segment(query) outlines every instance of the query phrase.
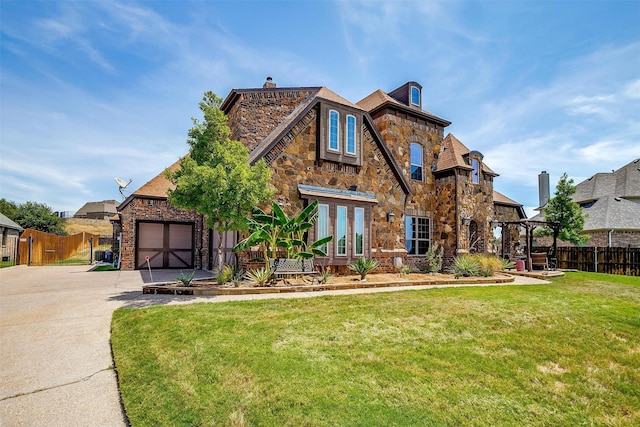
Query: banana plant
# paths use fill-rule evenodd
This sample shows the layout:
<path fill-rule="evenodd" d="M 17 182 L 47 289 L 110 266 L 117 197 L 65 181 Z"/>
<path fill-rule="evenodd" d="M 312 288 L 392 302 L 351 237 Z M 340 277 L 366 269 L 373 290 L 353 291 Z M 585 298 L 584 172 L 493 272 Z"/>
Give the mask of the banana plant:
<path fill-rule="evenodd" d="M 311 258 L 315 255 L 320 256 L 326 256 L 325 252 L 320 248 L 332 240 L 333 236 L 327 236 L 309 244 L 304 240 L 304 236 L 314 225 L 317 218 L 317 208 L 318 202 L 314 201 L 295 217 L 289 218 L 280 206 L 273 201 L 272 205 L 271 214 L 267 214 L 261 209 L 256 207 L 252 216 L 249 220 L 250 235 L 235 246 L 233 251 L 245 250 L 254 245 L 260 245 L 267 266 L 269 257 L 276 258 L 277 248 L 284 248 L 287 252 L 287 257 L 299 259 Z"/>

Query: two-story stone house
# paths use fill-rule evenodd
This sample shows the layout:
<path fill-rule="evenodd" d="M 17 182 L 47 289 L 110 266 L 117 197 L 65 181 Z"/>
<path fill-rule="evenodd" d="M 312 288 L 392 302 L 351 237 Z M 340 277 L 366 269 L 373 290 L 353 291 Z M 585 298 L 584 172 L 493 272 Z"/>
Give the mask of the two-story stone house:
<path fill-rule="evenodd" d="M 315 260 L 322 265 L 345 266 L 360 257 L 376 258 L 389 270 L 398 262 L 419 266 L 428 248 L 436 242 L 444 246 L 448 258 L 468 250 L 489 251 L 493 235 L 490 220 L 516 220 L 524 217 L 523 206 L 493 191 L 493 180 L 497 175 L 484 163 L 482 154 L 468 149 L 452 135 L 444 136 L 444 129 L 450 122 L 422 109 L 422 88 L 417 82 L 409 82 L 389 93 L 378 90 L 359 102 L 353 103 L 324 87 L 300 87 L 278 88 L 269 78 L 262 88 L 232 90 L 220 106 L 227 115 L 233 138 L 241 141 L 250 149 L 250 163 L 264 158 L 272 173 L 272 183 L 277 190 L 276 201 L 292 215 L 314 200 L 319 201 L 318 220 L 308 239 L 315 239 L 328 235 L 334 236 L 325 259 Z M 212 266 L 212 249 L 215 235 L 204 229 L 196 214 L 171 208 L 166 202 L 166 192 L 170 185 L 162 173 L 134 193 L 118 207 L 119 219 L 113 229 L 122 233 L 121 260 L 124 269 L 145 267 L 145 257 L 149 256 L 153 267 L 179 268 Z M 224 247 L 234 246 L 232 236 Z"/>

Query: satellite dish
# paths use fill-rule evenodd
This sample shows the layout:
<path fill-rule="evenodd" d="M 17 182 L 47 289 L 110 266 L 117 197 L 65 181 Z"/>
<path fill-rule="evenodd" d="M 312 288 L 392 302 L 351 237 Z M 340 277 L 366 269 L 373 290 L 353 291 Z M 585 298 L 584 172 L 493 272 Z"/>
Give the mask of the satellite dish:
<path fill-rule="evenodd" d="M 121 179 L 122 178 L 114 177 L 115 181 L 118 185 L 119 187 L 119 191 L 123 198 L 123 199 L 126 198 L 125 193 L 124 195 L 123 190 L 127 188 L 128 186 L 132 181 L 132 179 L 128 179 L 130 180 L 127 182 Z"/>

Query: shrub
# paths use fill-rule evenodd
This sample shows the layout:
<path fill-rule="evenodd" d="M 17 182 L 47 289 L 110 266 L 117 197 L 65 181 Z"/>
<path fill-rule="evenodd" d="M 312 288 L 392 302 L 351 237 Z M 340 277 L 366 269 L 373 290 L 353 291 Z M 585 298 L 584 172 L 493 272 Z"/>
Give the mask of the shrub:
<path fill-rule="evenodd" d="M 496 272 L 501 270 L 503 264 L 500 258 L 494 256 L 483 254 L 474 254 L 474 256 L 480 265 L 480 275 L 487 277 L 492 276 Z"/>
<path fill-rule="evenodd" d="M 442 267 L 443 260 L 443 256 L 444 248 L 437 243 L 433 243 L 425 254 L 426 258 L 426 264 L 425 269 L 427 273 L 436 273 L 440 271 Z"/>
<path fill-rule="evenodd" d="M 265 267 L 257 269 L 249 270 L 246 274 L 247 279 L 256 283 L 260 286 L 265 286 L 267 282 L 269 282 L 273 274 L 272 270 L 268 268 Z"/>
<path fill-rule="evenodd" d="M 222 269 L 219 273 L 217 279 L 218 283 L 220 284 L 224 284 L 230 281 L 234 278 L 236 272 L 234 266 L 227 264 L 225 264 Z"/>
<path fill-rule="evenodd" d="M 457 256 L 454 260 L 452 267 L 450 268 L 450 272 L 454 274 L 455 278 L 463 277 L 467 277 L 478 276 L 481 266 L 479 262 L 474 255 L 468 254 L 462 254 L 464 255 Z"/>
<path fill-rule="evenodd" d="M 181 282 L 183 286 L 188 287 L 190 287 L 192 283 L 193 279 L 195 275 L 195 270 L 189 275 L 188 275 L 181 271 L 180 275 L 174 278 L 179 282 Z"/>
<path fill-rule="evenodd" d="M 353 271 L 354 271 L 360 275 L 360 280 L 365 280 L 367 274 L 372 271 L 379 267 L 379 263 L 376 260 L 364 258 L 359 258 L 356 262 L 349 265 L 348 268 Z"/>
<path fill-rule="evenodd" d="M 403 277 L 407 276 L 411 271 L 411 267 L 407 265 L 403 264 L 400 264 L 400 265 L 396 267 L 400 276 Z"/>

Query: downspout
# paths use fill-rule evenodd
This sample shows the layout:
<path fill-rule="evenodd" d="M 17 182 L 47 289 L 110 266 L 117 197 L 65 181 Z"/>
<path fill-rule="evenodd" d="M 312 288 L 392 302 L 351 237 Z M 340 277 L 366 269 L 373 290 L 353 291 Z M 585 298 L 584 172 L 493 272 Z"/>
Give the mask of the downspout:
<path fill-rule="evenodd" d="M 612 247 L 612 234 L 614 231 L 614 229 L 612 229 L 608 231 L 608 247 Z"/>

